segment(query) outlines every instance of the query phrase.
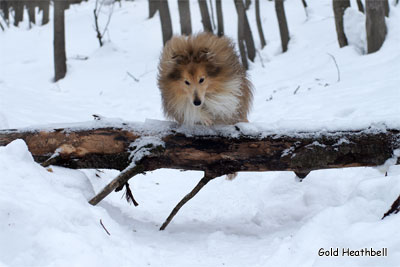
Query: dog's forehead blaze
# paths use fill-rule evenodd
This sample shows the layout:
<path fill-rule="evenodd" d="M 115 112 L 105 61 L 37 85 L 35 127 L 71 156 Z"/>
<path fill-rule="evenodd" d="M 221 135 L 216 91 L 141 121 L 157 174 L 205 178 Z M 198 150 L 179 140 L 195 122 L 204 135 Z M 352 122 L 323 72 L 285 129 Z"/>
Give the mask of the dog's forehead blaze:
<path fill-rule="evenodd" d="M 204 77 L 206 73 L 205 67 L 203 65 L 199 64 L 190 64 L 183 70 L 184 74 L 183 75 L 190 79 L 196 80 L 200 77 Z"/>

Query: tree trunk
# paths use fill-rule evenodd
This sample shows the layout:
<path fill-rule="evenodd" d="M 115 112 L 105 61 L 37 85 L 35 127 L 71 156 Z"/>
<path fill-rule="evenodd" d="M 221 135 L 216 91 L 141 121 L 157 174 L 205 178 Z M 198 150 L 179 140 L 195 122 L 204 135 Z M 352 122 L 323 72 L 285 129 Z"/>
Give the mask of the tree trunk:
<path fill-rule="evenodd" d="M 24 7 L 24 3 L 21 1 L 16 1 L 13 3 L 14 11 L 15 9 L 14 16 L 14 26 L 18 27 L 19 22 L 23 21 Z"/>
<path fill-rule="evenodd" d="M 346 9 L 346 8 L 350 7 L 350 0 L 333 0 L 333 8 L 336 28 L 338 41 L 341 48 L 348 45 L 348 42 L 344 32 L 343 19 L 344 13 Z"/>
<path fill-rule="evenodd" d="M 258 31 L 260 37 L 261 45 L 261 49 L 263 49 L 265 47 L 266 43 L 263 31 L 262 26 L 260 15 L 260 13 L 259 0 L 255 0 L 255 4 L 256 20 Z"/>
<path fill-rule="evenodd" d="M 162 31 L 163 39 L 163 44 L 165 45 L 167 41 L 171 39 L 173 34 L 171 18 L 169 8 L 168 1 L 160 0 L 159 0 L 158 4 Z"/>
<path fill-rule="evenodd" d="M 64 1 L 60 0 L 56 0 L 54 3 L 54 57 L 55 77 L 55 81 L 64 78 L 66 74 L 66 62 L 65 39 L 65 9 L 66 5 Z"/>
<path fill-rule="evenodd" d="M 26 6 L 27 6 L 28 15 L 29 21 L 29 26 L 31 29 L 31 23 L 36 24 L 35 9 L 35 2 L 31 0 L 32 1 L 27 2 Z"/>
<path fill-rule="evenodd" d="M 308 7 L 307 2 L 304 0 L 302 0 L 302 2 L 306 15 L 307 19 L 308 17 L 308 8 L 307 10 Z"/>
<path fill-rule="evenodd" d="M 201 14 L 202 22 L 204 31 L 213 32 L 211 22 L 210 17 L 206 0 L 198 0 L 199 5 Z"/>
<path fill-rule="evenodd" d="M 216 10 L 218 26 L 217 33 L 218 31 L 218 36 L 222 36 L 224 35 L 224 31 L 223 16 L 222 5 L 221 0 L 216 0 Z"/>
<path fill-rule="evenodd" d="M 0 8 L 3 12 L 4 18 L 7 24 L 9 23 L 9 1 L 7 0 L 2 0 L 4 1 L 0 1 Z"/>
<path fill-rule="evenodd" d="M 42 25 L 44 25 L 48 23 L 49 21 L 49 13 L 50 1 L 48 0 L 42 0 L 39 5 L 40 9 L 41 11 L 42 9 Z"/>
<path fill-rule="evenodd" d="M 285 13 L 284 4 L 283 0 L 275 0 L 275 8 L 277 16 L 281 38 L 282 52 L 286 52 L 288 48 L 288 43 L 290 39 L 289 34 L 288 26 Z"/>
<path fill-rule="evenodd" d="M 389 8 L 389 4 L 388 0 L 383 0 L 384 5 L 385 15 L 387 17 L 389 17 L 389 13 L 390 9 Z"/>
<path fill-rule="evenodd" d="M 364 9 L 364 8 L 363 4 L 361 0 L 357 0 L 358 10 L 363 13 L 365 12 Z"/>
<path fill-rule="evenodd" d="M 385 21 L 385 11 L 384 2 L 380 1 L 372 0 L 366 0 L 366 26 L 367 44 L 367 48 L 368 54 L 373 53 L 379 50 L 384 42 L 387 31 Z"/>
<path fill-rule="evenodd" d="M 180 18 L 181 32 L 181 34 L 185 35 L 189 35 L 192 34 L 191 16 L 190 9 L 189 0 L 178 0 L 178 6 Z"/>
<path fill-rule="evenodd" d="M 246 52 L 243 30 L 241 25 L 238 25 L 238 42 L 239 50 L 242 62 L 243 67 L 247 70 L 248 70 L 248 63 L 247 59 Z"/>
<path fill-rule="evenodd" d="M 251 0 L 245 0 L 245 10 L 248 10 L 249 9 L 251 4 Z"/>
<path fill-rule="evenodd" d="M 256 55 L 255 46 L 249 22 L 247 16 L 244 4 L 243 4 L 242 0 L 232 0 L 234 1 L 238 16 L 238 30 L 241 37 L 239 37 L 244 39 L 246 46 L 246 50 L 248 58 L 253 62 L 254 62 L 255 56 Z"/>
<path fill-rule="evenodd" d="M 216 29 L 214 15 L 215 17 L 214 12 L 213 4 L 212 1 L 214 0 L 209 0 L 211 14 L 210 14 L 212 25 L 213 32 Z"/>
<path fill-rule="evenodd" d="M 149 0 L 149 18 L 152 18 L 154 16 L 158 9 L 159 1 L 160 0 Z"/>

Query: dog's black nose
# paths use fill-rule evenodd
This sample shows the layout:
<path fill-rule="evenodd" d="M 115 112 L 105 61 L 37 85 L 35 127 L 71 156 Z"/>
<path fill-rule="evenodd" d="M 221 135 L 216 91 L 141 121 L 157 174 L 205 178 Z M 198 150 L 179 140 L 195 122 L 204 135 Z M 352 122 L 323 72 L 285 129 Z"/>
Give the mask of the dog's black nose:
<path fill-rule="evenodd" d="M 195 99 L 193 102 L 194 105 L 196 106 L 200 106 L 201 105 L 201 101 L 199 99 Z"/>

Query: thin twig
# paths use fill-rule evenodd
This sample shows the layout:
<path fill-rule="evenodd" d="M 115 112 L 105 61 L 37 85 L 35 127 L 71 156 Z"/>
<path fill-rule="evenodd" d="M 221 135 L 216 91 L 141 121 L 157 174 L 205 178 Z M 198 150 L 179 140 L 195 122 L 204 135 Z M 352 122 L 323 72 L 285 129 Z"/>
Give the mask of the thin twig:
<path fill-rule="evenodd" d="M 293 93 L 295 96 L 296 94 L 300 88 L 300 84 L 295 90 Z"/>
<path fill-rule="evenodd" d="M 302 0 L 302 1 L 304 8 L 306 16 L 306 20 L 307 20 L 309 16 L 308 15 L 308 9 L 307 11 L 308 6 L 305 0 Z"/>
<path fill-rule="evenodd" d="M 101 47 L 103 46 L 102 37 L 102 35 L 101 35 L 98 23 L 98 14 L 97 12 L 98 0 L 96 0 L 95 7 L 95 9 L 93 10 L 95 22 L 95 29 L 97 34 L 96 37 L 98 38 L 100 46 Z M 100 11 L 101 7 L 101 5 L 99 9 Z"/>
<path fill-rule="evenodd" d="M 265 66 L 263 60 L 263 59 L 259 50 L 257 48 L 256 52 L 258 53 L 261 63 L 262 68 L 266 67 Z"/>
<path fill-rule="evenodd" d="M 128 182 L 126 182 L 125 185 L 126 190 L 125 195 L 125 197 L 128 203 L 132 202 L 135 205 L 133 206 L 138 206 L 139 204 L 135 199 L 129 186 Z"/>
<path fill-rule="evenodd" d="M 101 219 L 100 218 L 100 223 L 103 228 L 110 237 L 111 234 L 110 233 L 106 228 L 103 223 Z"/>
<path fill-rule="evenodd" d="M 129 72 L 127 70 L 127 74 L 136 82 L 139 82 L 139 79 L 137 78 Z"/>
<path fill-rule="evenodd" d="M 217 177 L 218 176 L 210 175 L 206 173 L 205 173 L 204 177 L 200 180 L 198 184 L 193 188 L 191 192 L 186 195 L 175 207 L 160 228 L 160 231 L 165 229 L 167 227 L 174 217 L 183 206 L 184 205 L 198 193 L 209 181 Z"/>
<path fill-rule="evenodd" d="M 111 20 L 112 14 L 113 16 L 114 4 L 116 2 L 113 2 L 109 12 L 108 18 L 105 26 L 102 32 L 101 33 L 100 28 L 98 23 L 98 19 L 102 8 L 104 4 L 104 0 L 102 0 L 100 1 L 100 5 L 98 5 L 98 1 L 100 0 L 96 0 L 95 5 L 95 9 L 93 10 L 95 22 L 95 30 L 97 34 L 97 37 L 99 41 L 100 46 L 103 46 L 103 40 L 104 36 L 108 29 L 109 24 Z"/>
<path fill-rule="evenodd" d="M 73 57 L 68 58 L 71 59 L 76 60 L 80 60 L 84 61 L 90 59 L 88 58 L 90 57 L 81 55 L 77 55 Z"/>
<path fill-rule="evenodd" d="M 337 62 L 335 58 L 332 54 L 328 53 L 327 53 L 333 60 L 335 64 L 337 71 L 337 73 L 338 77 L 337 82 L 340 82 L 340 72 Z"/>
<path fill-rule="evenodd" d="M 112 14 L 113 16 L 114 4 L 116 2 L 113 2 L 111 7 L 111 11 L 110 9 L 108 19 L 104 28 L 104 30 L 102 34 L 102 38 L 108 29 L 108 26 L 111 20 Z"/>
<path fill-rule="evenodd" d="M 382 219 L 383 219 L 388 216 L 392 214 L 397 214 L 400 210 L 400 195 L 393 203 L 390 209 L 383 215 Z"/>
<path fill-rule="evenodd" d="M 98 4 L 98 0 L 96 0 L 95 8 L 97 11 L 97 17 L 99 15 L 103 6 L 104 2 L 104 0 L 102 0 L 100 1 L 100 5 L 97 9 Z"/>

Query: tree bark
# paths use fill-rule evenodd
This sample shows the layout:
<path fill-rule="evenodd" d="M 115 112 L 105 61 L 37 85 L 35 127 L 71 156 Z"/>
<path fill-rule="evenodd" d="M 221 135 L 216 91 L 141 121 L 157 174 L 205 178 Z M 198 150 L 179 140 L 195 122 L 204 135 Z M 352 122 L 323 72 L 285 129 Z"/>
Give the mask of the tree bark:
<path fill-rule="evenodd" d="M 53 156 L 51 164 L 71 168 L 100 168 L 124 170 L 131 164 L 132 144 L 141 137 L 152 136 L 163 142 L 163 146 L 155 147 L 151 153 L 135 165 L 140 167 L 140 173 L 162 168 L 208 171 L 216 175 L 222 175 L 242 171 L 295 171 L 299 173 L 306 173 L 310 171 L 320 169 L 365 166 L 376 166 L 384 164 L 387 159 L 392 158 L 393 150 L 400 148 L 400 130 L 386 129 L 332 132 L 320 132 L 316 133 L 300 131 L 288 134 L 257 132 L 247 135 L 236 126 L 215 127 L 210 129 L 210 134 L 204 134 L 204 127 L 193 128 L 188 135 L 178 132 L 182 129 L 176 124 L 172 122 L 166 126 L 166 122 L 161 122 L 158 128 L 141 123 L 114 123 L 108 127 L 96 127 L 96 122 L 89 122 L 72 127 L 58 128 L 50 127 L 22 130 L 0 130 L 0 146 L 4 146 L 17 139 L 23 139 L 26 143 L 35 160 L 41 164 Z M 163 126 L 165 131 L 156 132 Z"/>
<path fill-rule="evenodd" d="M 211 23 L 210 16 L 208 9 L 207 2 L 206 0 L 198 0 L 198 2 L 201 14 L 202 22 L 204 31 L 213 32 Z"/>
<path fill-rule="evenodd" d="M 343 18 L 346 8 L 350 7 L 350 0 L 333 0 L 333 9 L 334 13 L 336 30 L 337 34 L 338 41 L 341 48 L 348 45 L 348 42 L 344 32 L 344 27 Z"/>
<path fill-rule="evenodd" d="M 65 77 L 67 69 L 66 68 L 66 62 L 65 39 L 65 8 L 66 4 L 61 0 L 55 0 L 54 3 L 54 56 L 55 78 L 55 82 Z"/>
<path fill-rule="evenodd" d="M 241 11 L 239 11 L 237 5 L 235 4 L 238 14 L 238 45 L 242 63 L 243 67 L 247 70 L 248 70 L 248 63 L 246 50 L 245 43 L 245 39 L 244 34 L 245 30 L 244 27 L 244 23 L 242 23 L 243 17 Z"/>
<path fill-rule="evenodd" d="M 48 0 L 41 0 L 39 4 L 39 8 L 42 12 L 42 25 L 44 25 L 48 23 L 49 21 L 49 13 L 50 1 Z"/>
<path fill-rule="evenodd" d="M 157 12 L 159 3 L 158 0 L 149 0 L 149 18 L 152 18 L 155 14 Z"/>
<path fill-rule="evenodd" d="M 244 4 L 243 4 L 242 0 L 232 0 L 234 1 L 238 16 L 238 30 L 240 37 L 240 38 L 244 39 L 246 46 L 246 50 L 248 58 L 253 62 L 254 62 L 255 56 L 256 55 L 255 46 L 249 22 L 247 16 Z"/>
<path fill-rule="evenodd" d="M 249 9 L 251 4 L 251 0 L 245 0 L 245 10 L 248 10 Z"/>
<path fill-rule="evenodd" d="M 24 8 L 24 3 L 21 1 L 16 1 L 12 4 L 13 6 L 15 11 L 14 12 L 14 26 L 16 26 L 17 27 L 20 21 L 21 22 L 23 20 Z"/>
<path fill-rule="evenodd" d="M 242 30 L 240 25 L 239 24 L 238 35 L 238 42 L 239 50 L 243 67 L 247 70 L 248 70 L 248 63 L 246 53 L 247 55 L 246 50 L 245 43 L 243 35 L 243 30 Z"/>
<path fill-rule="evenodd" d="M 365 12 L 364 9 L 364 8 L 363 4 L 361 0 L 357 0 L 358 10 L 363 13 Z"/>
<path fill-rule="evenodd" d="M 275 0 L 275 8 L 277 16 L 281 38 L 282 52 L 286 52 L 288 48 L 288 43 L 290 39 L 289 34 L 288 26 L 285 13 L 283 0 Z"/>
<path fill-rule="evenodd" d="M 384 41 L 386 36 L 387 30 L 385 22 L 385 11 L 384 2 L 380 1 L 372 0 L 366 0 L 366 26 L 367 44 L 367 48 L 368 54 L 378 51 L 381 47 Z"/>
<path fill-rule="evenodd" d="M 308 7 L 307 2 L 304 0 L 302 0 L 302 2 L 306 15 L 307 19 L 308 17 L 308 8 L 307 10 Z"/>
<path fill-rule="evenodd" d="M 35 8 L 35 2 L 31 0 L 26 4 L 28 13 L 29 23 L 30 29 L 31 27 L 32 22 L 34 24 L 36 23 Z"/>
<path fill-rule="evenodd" d="M 216 0 L 216 11 L 218 27 L 217 32 L 218 36 L 222 36 L 224 35 L 224 31 L 223 16 L 222 5 L 221 0 Z"/>
<path fill-rule="evenodd" d="M 158 5 L 160 17 L 162 31 L 163 39 L 163 44 L 165 45 L 167 41 L 171 39 L 173 34 L 171 18 L 169 8 L 168 1 L 160 0 L 159 0 Z"/>
<path fill-rule="evenodd" d="M 0 7 L 3 12 L 4 18 L 7 24 L 9 23 L 9 0 L 2 0 L 4 1 L 0 1 Z"/>
<path fill-rule="evenodd" d="M 385 16 L 388 17 L 389 17 L 389 11 L 390 13 L 389 4 L 388 0 L 383 0 L 384 8 L 385 12 Z"/>
<path fill-rule="evenodd" d="M 188 35 L 192 34 L 192 30 L 191 17 L 189 0 L 178 0 L 178 6 L 180 18 L 181 32 L 182 35 Z"/>
<path fill-rule="evenodd" d="M 214 0 L 209 0 L 211 14 L 210 14 L 212 25 L 213 32 L 216 29 L 215 22 L 214 16 L 215 18 L 213 5 L 212 1 Z"/>
<path fill-rule="evenodd" d="M 261 45 L 261 49 L 263 49 L 265 47 L 266 43 L 263 31 L 262 26 L 260 15 L 260 13 L 259 0 L 255 0 L 255 4 L 256 20 L 258 31 L 260 37 Z"/>

